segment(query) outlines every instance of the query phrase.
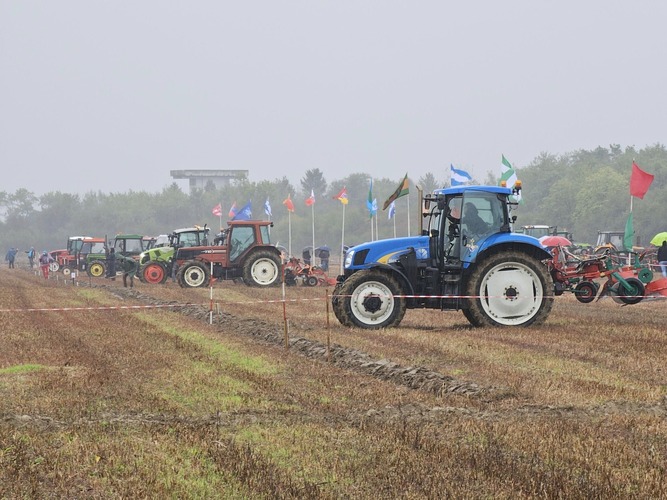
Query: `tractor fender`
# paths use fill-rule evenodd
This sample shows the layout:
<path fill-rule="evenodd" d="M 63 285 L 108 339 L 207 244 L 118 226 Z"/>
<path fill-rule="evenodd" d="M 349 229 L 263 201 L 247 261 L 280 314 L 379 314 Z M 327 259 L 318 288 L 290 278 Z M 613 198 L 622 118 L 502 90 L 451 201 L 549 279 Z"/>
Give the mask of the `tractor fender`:
<path fill-rule="evenodd" d="M 387 273 L 392 275 L 397 279 L 404 290 L 406 295 L 413 295 L 415 294 L 413 285 L 404 273 L 398 268 L 388 264 L 380 263 L 373 263 L 372 265 L 366 266 L 365 265 L 364 269 L 371 270 L 380 270 Z M 345 279 L 349 279 L 351 275 L 347 275 Z"/>
<path fill-rule="evenodd" d="M 552 256 L 539 242 L 536 238 L 530 236 L 513 233 L 498 233 L 487 238 L 478 246 L 468 247 L 468 251 L 463 259 L 464 263 L 463 268 L 467 269 L 472 266 L 477 262 L 485 259 L 490 255 L 507 250 L 524 253 L 529 255 L 539 260 L 551 260 Z"/>
<path fill-rule="evenodd" d="M 236 260 L 236 262 L 239 262 L 241 266 L 250 258 L 257 252 L 262 251 L 269 251 L 277 256 L 282 263 L 282 257 L 280 252 L 275 246 L 271 245 L 257 245 L 250 248 L 246 253 L 241 255 L 241 258 Z"/>

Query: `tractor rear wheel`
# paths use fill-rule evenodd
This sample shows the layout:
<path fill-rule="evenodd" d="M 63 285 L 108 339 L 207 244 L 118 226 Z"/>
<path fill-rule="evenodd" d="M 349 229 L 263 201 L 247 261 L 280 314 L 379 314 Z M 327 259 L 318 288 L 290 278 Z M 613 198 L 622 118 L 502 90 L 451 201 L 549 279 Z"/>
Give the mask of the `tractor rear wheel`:
<path fill-rule="evenodd" d="M 574 291 L 575 297 L 579 302 L 584 303 L 589 303 L 593 301 L 598 293 L 599 287 L 597 284 L 591 281 L 583 281 L 576 285 Z"/>
<path fill-rule="evenodd" d="M 545 321 L 553 306 L 553 283 L 545 265 L 536 258 L 522 252 L 508 251 L 501 251 L 478 263 L 469 278 L 466 293 L 470 297 L 466 318 L 475 326 L 525 326 L 541 324 Z"/>
<path fill-rule="evenodd" d="M 166 267 L 163 263 L 159 262 L 151 262 L 144 267 L 141 273 L 142 281 L 149 284 L 162 284 L 166 282 L 168 276 L 167 275 Z"/>
<path fill-rule="evenodd" d="M 279 255 L 267 250 L 260 250 L 251 254 L 243 265 L 243 280 L 246 285 L 262 287 L 279 285 L 281 276 L 281 264 Z"/>
<path fill-rule="evenodd" d="M 58 270 L 60 269 L 60 264 L 59 266 L 58 262 L 51 262 L 49 265 L 49 270 L 54 273 L 59 271 Z"/>
<path fill-rule="evenodd" d="M 87 269 L 87 274 L 91 277 L 101 277 L 106 275 L 106 266 L 104 262 L 100 261 L 94 261 L 90 263 Z"/>
<path fill-rule="evenodd" d="M 388 273 L 376 270 L 363 270 L 355 273 L 351 276 L 339 287 L 334 290 L 333 305 L 334 313 L 341 323 L 346 326 L 354 326 L 367 329 L 378 329 L 398 326 L 405 315 L 406 307 L 405 300 L 396 296 L 402 294 L 401 286 L 395 278 Z"/>
<path fill-rule="evenodd" d="M 201 287 L 207 285 L 209 281 L 209 272 L 205 263 L 194 261 L 189 261 L 180 266 L 178 274 L 178 281 L 181 287 L 193 287 L 191 288 Z"/>
<path fill-rule="evenodd" d="M 630 305 L 639 303 L 644 298 L 645 288 L 643 284 L 639 279 L 632 277 L 625 279 L 627 286 L 620 282 L 618 283 L 617 294 L 619 300 L 624 303 Z"/>

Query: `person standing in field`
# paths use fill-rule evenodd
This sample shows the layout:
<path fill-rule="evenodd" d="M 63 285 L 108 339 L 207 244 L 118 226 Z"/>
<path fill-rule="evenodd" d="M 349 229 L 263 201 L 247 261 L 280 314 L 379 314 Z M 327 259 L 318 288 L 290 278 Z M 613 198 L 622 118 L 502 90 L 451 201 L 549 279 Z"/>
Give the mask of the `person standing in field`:
<path fill-rule="evenodd" d="M 8 262 L 9 268 L 15 268 L 14 263 L 16 255 L 18 251 L 19 250 L 12 247 L 7 252 L 5 260 Z"/>
<path fill-rule="evenodd" d="M 29 250 L 26 252 L 29 260 L 29 263 L 31 270 L 34 266 L 35 252 L 34 247 L 31 246 Z"/>
<path fill-rule="evenodd" d="M 663 241 L 662 245 L 659 248 L 657 254 L 657 259 L 660 266 L 663 277 L 667 277 L 667 241 Z"/>
<path fill-rule="evenodd" d="M 54 262 L 54 259 L 45 251 L 43 251 L 39 259 L 40 268 L 45 279 L 49 279 L 49 267 L 50 263 Z"/>
<path fill-rule="evenodd" d="M 115 280 L 116 272 L 116 259 L 115 250 L 113 247 L 109 249 L 108 255 L 106 260 L 107 272 L 106 277 Z"/>
<path fill-rule="evenodd" d="M 129 277 L 130 286 L 132 289 L 134 281 L 134 277 L 138 269 L 138 262 L 132 258 L 118 254 L 117 259 L 119 261 L 120 267 L 122 270 L 123 282 L 123 286 L 126 287 L 128 286 L 127 282 Z"/>

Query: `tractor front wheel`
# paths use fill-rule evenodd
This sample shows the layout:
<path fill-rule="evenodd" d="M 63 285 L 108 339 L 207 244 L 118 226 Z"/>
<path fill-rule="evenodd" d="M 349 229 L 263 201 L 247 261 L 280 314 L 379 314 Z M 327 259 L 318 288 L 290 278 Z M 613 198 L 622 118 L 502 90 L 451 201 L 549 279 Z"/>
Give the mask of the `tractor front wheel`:
<path fill-rule="evenodd" d="M 167 279 L 167 274 L 165 265 L 160 262 L 151 262 L 144 267 L 141 273 L 142 281 L 149 284 L 163 284 Z"/>
<path fill-rule="evenodd" d="M 466 317 L 474 326 L 525 326 L 541 324 L 545 321 L 553 306 L 553 283 L 545 265 L 536 258 L 522 252 L 502 251 L 478 263 L 471 275 L 466 290 L 469 302 Z"/>
<path fill-rule="evenodd" d="M 262 287 L 279 285 L 280 282 L 281 272 L 281 266 L 280 257 L 272 252 L 267 250 L 261 250 L 255 252 L 249 256 L 243 267 L 243 280 L 246 285 Z"/>
<path fill-rule="evenodd" d="M 87 274 L 91 277 L 96 277 L 94 278 L 102 277 L 106 275 L 106 265 L 101 261 L 94 261 L 87 267 Z"/>
<path fill-rule="evenodd" d="M 401 287 L 395 278 L 386 272 L 374 270 L 363 270 L 355 273 L 351 276 L 340 286 L 336 286 L 332 302 L 334 313 L 341 323 L 346 326 L 354 326 L 367 329 L 378 329 L 398 326 L 405 315 L 406 307 L 405 300 L 397 296 L 402 294 Z"/>
<path fill-rule="evenodd" d="M 180 266 L 178 273 L 178 281 L 181 287 L 189 287 L 193 288 L 205 286 L 209 281 L 209 272 L 205 263 L 194 261 L 189 261 Z"/>

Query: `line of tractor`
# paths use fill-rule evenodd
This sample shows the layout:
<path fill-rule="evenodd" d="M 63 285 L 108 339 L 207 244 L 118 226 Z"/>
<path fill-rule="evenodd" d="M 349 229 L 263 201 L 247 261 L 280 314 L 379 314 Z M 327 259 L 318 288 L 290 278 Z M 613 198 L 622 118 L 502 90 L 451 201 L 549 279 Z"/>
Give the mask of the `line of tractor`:
<path fill-rule="evenodd" d="M 621 304 L 636 304 L 648 295 L 667 295 L 667 278 L 655 279 L 644 253 L 630 252 L 621 256 L 604 246 L 598 253 L 574 253 L 569 248 L 545 237 L 567 240 L 566 236 L 548 233 L 540 239 L 525 233 L 528 227 L 548 231 L 548 226 L 525 226 L 523 232 L 515 232 L 517 200 L 521 186 L 518 182 L 514 189 L 498 186 L 461 186 L 437 190 L 422 197 L 420 235 L 367 242 L 349 248 L 345 253 L 342 274 L 334 278 L 321 268 L 304 264 L 271 243 L 270 230 L 273 222 L 254 220 L 231 221 L 212 238 L 207 225 L 181 228 L 157 237 L 134 234 L 118 234 L 111 240 L 84 236 L 68 238 L 66 249 L 51 252 L 54 262 L 51 269 L 68 275 L 75 271 L 86 272 L 92 279 L 106 276 L 110 247 L 115 254 L 136 260 L 135 273 L 142 282 L 153 285 L 163 284 L 171 279 L 188 288 L 208 286 L 217 281 L 232 280 L 256 287 L 303 284 L 309 286 L 333 286 L 332 303 L 334 314 L 346 326 L 375 329 L 398 326 L 408 308 L 425 308 L 461 311 L 473 326 L 528 326 L 543 323 L 550 313 L 555 296 L 570 292 L 583 304 L 608 295 Z"/>

